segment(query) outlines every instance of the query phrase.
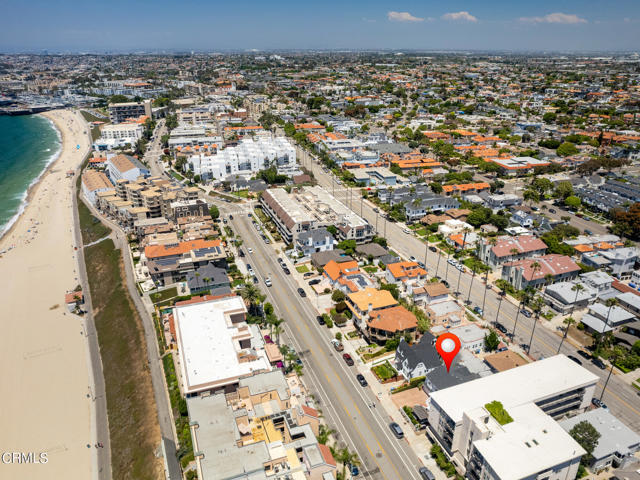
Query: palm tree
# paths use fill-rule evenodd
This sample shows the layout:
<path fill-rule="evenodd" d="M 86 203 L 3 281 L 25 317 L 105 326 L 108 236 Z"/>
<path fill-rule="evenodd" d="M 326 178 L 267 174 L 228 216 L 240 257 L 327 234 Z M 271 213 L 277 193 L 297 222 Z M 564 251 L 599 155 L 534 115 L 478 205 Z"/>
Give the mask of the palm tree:
<path fill-rule="evenodd" d="M 477 265 L 475 261 L 472 264 L 472 276 L 468 293 L 467 303 L 469 304 L 470 302 L 470 297 L 476 272 Z"/>
<path fill-rule="evenodd" d="M 499 300 L 498 307 L 496 315 L 494 324 L 497 324 L 498 322 L 499 314 L 501 306 L 503 299 L 506 294 L 506 291 L 502 290 L 499 293 Z"/>
<path fill-rule="evenodd" d="M 571 288 L 571 290 L 576 292 L 576 295 L 574 300 L 574 304 L 572 308 L 572 315 L 575 310 L 577 301 L 579 294 L 584 288 L 582 284 L 578 283 Z"/>
<path fill-rule="evenodd" d="M 324 424 L 320 424 L 319 427 L 319 432 L 317 437 L 318 443 L 323 444 L 321 445 L 326 445 L 328 441 L 330 436 L 336 432 L 335 430 L 331 428 Z"/>
<path fill-rule="evenodd" d="M 489 267 L 486 271 L 485 280 L 485 289 L 483 297 L 483 301 L 482 310 L 484 314 L 484 310 L 486 301 L 486 296 L 488 288 L 486 288 L 488 285 L 488 277 L 489 271 Z M 497 240 L 495 237 L 491 237 L 488 241 L 492 248 L 497 244 Z"/>
<path fill-rule="evenodd" d="M 535 261 L 531 264 L 531 268 L 533 272 L 532 277 L 532 284 L 534 280 L 537 272 L 542 268 L 540 263 L 536 261 Z"/>
<path fill-rule="evenodd" d="M 536 297 L 533 301 L 531 308 L 534 310 L 535 314 L 532 330 L 531 337 L 528 346 L 527 350 L 527 354 L 530 354 L 531 346 L 534 336 L 535 328 L 540 316 L 544 302 L 541 297 Z"/>
<path fill-rule="evenodd" d="M 437 250 L 438 258 L 437 265 L 435 275 L 436 276 L 438 275 L 439 265 L 442 254 L 441 250 L 439 249 Z"/>
<path fill-rule="evenodd" d="M 345 447 L 333 453 L 337 461 L 342 462 L 342 478 L 345 478 L 347 465 L 357 465 L 360 463 L 357 454 L 350 452 L 347 447 Z"/>
<path fill-rule="evenodd" d="M 276 337 L 276 343 L 279 347 L 280 345 L 280 334 L 284 331 L 282 326 L 280 325 L 285 321 L 281 318 L 276 318 L 278 317 L 274 318 L 271 324 L 273 328 L 272 332 Z"/>
<path fill-rule="evenodd" d="M 600 396 L 599 399 L 601 402 L 605 392 L 615 364 L 620 358 L 624 357 L 625 354 L 621 347 L 615 347 L 610 354 L 608 359 L 611 364 L 611 367 Z"/>
<path fill-rule="evenodd" d="M 515 334 L 517 326 L 519 314 L 520 314 L 521 310 L 526 308 L 534 294 L 535 290 L 533 287 L 528 286 L 524 290 L 515 320 L 514 326 L 511 337 L 515 339 Z"/>
<path fill-rule="evenodd" d="M 250 304 L 255 304 L 259 300 L 260 296 L 260 292 L 258 288 L 254 285 L 250 283 L 248 283 L 241 289 L 240 294 L 245 301 Z"/>
<path fill-rule="evenodd" d="M 471 230 L 469 227 L 465 227 L 463 231 L 464 231 L 463 240 L 461 251 L 462 252 L 464 252 L 464 249 L 466 245 L 466 240 L 467 234 L 471 232 Z M 456 292 L 459 292 L 459 289 L 462 271 L 465 269 L 460 267 L 459 272 L 458 281 L 457 283 Z"/>
<path fill-rule="evenodd" d="M 566 318 L 563 322 L 566 326 L 564 330 L 564 333 L 561 339 L 561 341 L 559 345 L 557 353 L 559 354 L 564 341 L 566 338 L 571 325 L 577 322 L 576 321 L 572 316 Z"/>
<path fill-rule="evenodd" d="M 553 282 L 555 277 L 551 274 L 546 274 L 544 278 L 547 285 L 551 285 Z"/>

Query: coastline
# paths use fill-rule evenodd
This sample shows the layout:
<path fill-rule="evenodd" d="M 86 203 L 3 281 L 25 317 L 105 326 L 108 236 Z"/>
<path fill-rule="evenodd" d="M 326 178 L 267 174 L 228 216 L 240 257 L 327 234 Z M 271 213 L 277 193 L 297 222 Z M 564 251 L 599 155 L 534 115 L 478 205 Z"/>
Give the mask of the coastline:
<path fill-rule="evenodd" d="M 47 464 L 11 464 L 2 466 L 4 478 L 48 479 L 53 478 L 86 479 L 95 476 L 94 428 L 92 424 L 93 394 L 84 318 L 71 314 L 65 303 L 65 295 L 79 284 L 78 254 L 75 249 L 73 201 L 75 197 L 76 176 L 67 177 L 65 172 L 78 169 L 90 147 L 84 120 L 79 113 L 64 109 L 46 113 L 47 118 L 54 123 L 61 136 L 61 151 L 40 175 L 28 193 L 28 200 L 22 213 L 0 240 L 0 251 L 13 247 L 0 256 L 0 272 L 8 279 L 0 290 L 0 299 L 6 313 L 0 318 L 0 327 L 8 340 L 0 351 L 0 392 L 4 408 L 0 410 L 0 427 L 3 431 L 0 441 L 0 451 L 11 451 L 47 453 Z"/>
<path fill-rule="evenodd" d="M 30 183 L 23 195 L 20 201 L 20 205 L 17 211 L 0 230 L 0 241 L 6 236 L 10 234 L 22 214 L 23 214 L 34 195 L 38 185 L 47 173 L 53 167 L 60 157 L 62 153 L 64 142 L 64 134 L 53 119 L 46 115 L 49 112 L 44 112 L 37 115 L 45 119 L 56 132 L 58 139 L 58 146 L 55 152 L 50 156 L 42 170 Z"/>

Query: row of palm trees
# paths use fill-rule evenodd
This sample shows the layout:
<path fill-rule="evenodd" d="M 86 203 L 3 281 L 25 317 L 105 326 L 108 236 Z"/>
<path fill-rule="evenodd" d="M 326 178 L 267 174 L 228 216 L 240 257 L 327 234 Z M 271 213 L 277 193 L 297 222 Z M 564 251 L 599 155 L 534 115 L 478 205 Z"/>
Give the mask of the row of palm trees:
<path fill-rule="evenodd" d="M 341 475 L 339 472 L 339 478 L 345 479 L 347 466 L 357 466 L 361 464 L 356 453 L 351 452 L 346 445 L 338 446 L 337 445 L 329 447 L 334 459 L 342 464 L 342 468 Z M 317 436 L 318 442 L 323 445 L 327 445 L 330 438 L 336 431 L 324 424 L 319 425 L 319 432 Z"/>

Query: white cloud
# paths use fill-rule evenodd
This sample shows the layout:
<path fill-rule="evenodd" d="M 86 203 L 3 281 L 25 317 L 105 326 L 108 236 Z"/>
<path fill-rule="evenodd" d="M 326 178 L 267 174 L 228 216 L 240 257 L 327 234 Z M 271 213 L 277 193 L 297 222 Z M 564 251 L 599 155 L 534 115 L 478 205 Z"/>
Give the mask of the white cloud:
<path fill-rule="evenodd" d="M 448 20 L 457 21 L 476 22 L 479 20 L 467 11 L 461 11 L 457 12 L 447 13 L 442 16 L 443 19 Z"/>
<path fill-rule="evenodd" d="M 568 14 L 557 12 L 558 13 L 553 13 L 540 17 L 521 17 L 520 21 L 531 23 L 542 23 L 565 24 L 581 24 L 588 23 L 586 19 L 580 17 L 574 14 Z"/>
<path fill-rule="evenodd" d="M 402 12 L 388 11 L 387 16 L 390 21 L 405 22 L 422 22 L 425 18 L 416 17 L 412 15 L 408 12 Z"/>

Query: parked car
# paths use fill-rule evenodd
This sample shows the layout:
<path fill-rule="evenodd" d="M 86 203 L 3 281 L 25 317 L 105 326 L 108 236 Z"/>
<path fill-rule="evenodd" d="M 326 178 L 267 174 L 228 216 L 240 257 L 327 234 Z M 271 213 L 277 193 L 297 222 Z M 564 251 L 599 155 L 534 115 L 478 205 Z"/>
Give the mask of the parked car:
<path fill-rule="evenodd" d="M 496 322 L 496 327 L 501 333 L 506 334 L 508 333 L 508 331 L 505 326 L 498 322 L 497 324 Z"/>
<path fill-rule="evenodd" d="M 390 422 L 389 427 L 394 435 L 397 437 L 395 438 L 401 439 L 404 437 L 404 433 L 400 425 L 395 422 Z"/>
<path fill-rule="evenodd" d="M 348 366 L 352 366 L 354 365 L 354 361 L 352 357 L 351 357 L 349 353 L 344 353 L 342 356 L 345 362 Z"/>
<path fill-rule="evenodd" d="M 289 269 L 287 268 L 289 267 L 284 266 L 283 270 L 286 275 L 290 275 L 291 273 Z"/>
<path fill-rule="evenodd" d="M 252 280 L 254 284 L 258 284 L 259 282 L 258 278 L 254 275 L 252 278 Z"/>
<path fill-rule="evenodd" d="M 229 214 L 229 219 L 231 220 L 235 219 L 234 218 L 232 214 Z"/>
<path fill-rule="evenodd" d="M 249 254 L 253 254 L 253 250 L 250 246 L 247 250 Z"/>
<path fill-rule="evenodd" d="M 483 309 L 481 307 L 477 306 L 473 308 L 473 310 L 477 315 L 482 316 L 483 316 Z"/>
<path fill-rule="evenodd" d="M 281 258 L 283 257 L 278 257 L 277 260 L 280 265 L 284 265 L 285 263 L 283 259 Z"/>
<path fill-rule="evenodd" d="M 334 347 L 335 350 L 339 352 L 344 350 L 344 346 L 343 345 L 340 341 L 336 339 L 332 339 L 331 342 Z"/>
<path fill-rule="evenodd" d="M 587 360 L 589 360 L 591 357 L 591 355 L 587 352 L 583 350 L 578 350 L 577 353 L 581 356 Z"/>
<path fill-rule="evenodd" d="M 592 363 L 602 370 L 606 369 L 606 364 L 599 358 L 595 357 L 593 358 L 592 359 Z"/>
<path fill-rule="evenodd" d="M 297 291 L 301 298 L 302 297 L 306 297 L 306 293 L 303 288 L 298 288 Z"/>
<path fill-rule="evenodd" d="M 436 252 L 437 250 L 438 249 L 434 246 L 429 246 L 429 250 L 433 252 Z"/>
<path fill-rule="evenodd" d="M 415 256 L 410 256 L 409 259 L 412 262 L 416 262 L 417 260 Z"/>
<path fill-rule="evenodd" d="M 435 480 L 435 477 L 433 473 L 426 467 L 421 467 L 418 471 L 420 475 L 423 480 Z"/>
<path fill-rule="evenodd" d="M 552 208 L 548 208 L 550 209 L 548 211 L 553 214 L 557 213 L 556 212 L 556 210 Z"/>
<path fill-rule="evenodd" d="M 608 410 L 608 408 L 606 404 L 600 400 L 596 398 L 592 398 L 592 404 L 597 408 L 603 408 L 604 410 Z"/>
<path fill-rule="evenodd" d="M 359 468 L 355 465 L 351 465 L 350 468 L 350 470 L 352 478 L 358 476 L 359 474 Z"/>
<path fill-rule="evenodd" d="M 374 208 L 373 210 L 375 213 L 379 213 L 379 209 L 378 208 Z"/>
<path fill-rule="evenodd" d="M 313 272 L 307 272 L 303 274 L 303 278 L 307 278 L 315 275 L 315 273 Z"/>
<path fill-rule="evenodd" d="M 250 218 L 252 218 L 252 214 L 250 213 L 249 213 L 246 215 Z"/>
<path fill-rule="evenodd" d="M 322 315 L 318 315 L 320 316 L 317 316 L 317 320 L 318 324 L 322 326 L 326 324 L 324 317 Z"/>
<path fill-rule="evenodd" d="M 532 315 L 531 312 L 523 308 L 520 311 L 521 314 L 528 318 L 531 318 Z"/>
<path fill-rule="evenodd" d="M 368 385 L 368 383 L 363 374 L 357 374 L 356 377 L 358 381 L 362 387 L 367 387 Z"/>
<path fill-rule="evenodd" d="M 315 279 L 313 279 L 308 282 L 308 285 L 312 286 L 320 283 L 321 281 L 321 279 L 317 278 Z"/>
<path fill-rule="evenodd" d="M 572 355 L 568 355 L 569 360 L 570 359 L 579 365 L 582 365 L 582 362 L 576 357 Z"/>
<path fill-rule="evenodd" d="M 245 254 L 243 250 L 239 248 L 238 251 L 240 257 L 245 257 Z"/>
<path fill-rule="evenodd" d="M 440 282 L 448 288 L 450 286 L 448 281 L 443 279 L 443 280 Z"/>
<path fill-rule="evenodd" d="M 270 278 L 271 277 L 266 277 L 264 281 L 264 282 L 267 287 L 271 287 L 272 286 L 272 282 Z"/>
<path fill-rule="evenodd" d="M 412 233 L 411 232 L 411 230 L 407 228 L 404 228 L 403 231 L 403 233 L 408 234 Z"/>
<path fill-rule="evenodd" d="M 591 230 L 587 229 L 585 229 L 584 232 L 587 235 L 592 236 L 593 234 L 593 232 Z"/>

